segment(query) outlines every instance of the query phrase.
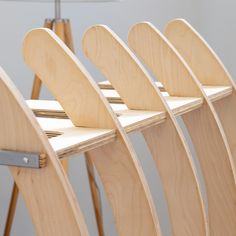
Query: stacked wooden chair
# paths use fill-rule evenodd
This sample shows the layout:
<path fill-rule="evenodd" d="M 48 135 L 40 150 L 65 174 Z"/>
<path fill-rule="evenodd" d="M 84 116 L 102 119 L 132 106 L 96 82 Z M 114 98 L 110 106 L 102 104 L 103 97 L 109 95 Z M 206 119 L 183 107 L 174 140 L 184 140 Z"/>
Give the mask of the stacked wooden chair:
<path fill-rule="evenodd" d="M 112 209 L 118 235 L 132 236 L 137 235 L 162 235 L 157 216 L 146 180 L 127 135 L 132 132 L 141 132 L 154 159 L 165 193 L 173 235 L 182 236 L 197 235 L 236 235 L 235 145 L 236 139 L 236 130 L 233 124 L 236 115 L 235 106 L 235 85 L 215 54 L 189 24 L 182 20 L 176 20 L 169 23 L 164 35 L 148 22 L 142 22 L 132 27 L 128 35 L 129 46 L 153 73 L 157 80 L 153 81 L 149 74 L 124 42 L 107 26 L 97 25 L 88 29 L 83 38 L 83 47 L 85 55 L 94 63 L 107 79 L 97 85 L 76 57 L 53 32 L 47 29 L 36 29 L 28 33 L 24 41 L 23 50 L 25 62 L 42 81 L 55 97 L 56 101 L 30 100 L 25 102 L 4 71 L 0 70 L 0 105 L 1 113 L 0 160 L 2 164 L 9 165 L 12 174 L 29 210 L 38 235 L 88 235 L 86 224 L 60 160 L 68 158 L 74 154 L 83 153 L 95 166 L 101 179 Z M 208 208 L 204 206 L 194 163 L 183 133 L 177 121 L 177 117 L 182 118 L 193 143 L 203 174 L 206 186 Z M 18 113 L 18 117 L 11 115 Z"/>

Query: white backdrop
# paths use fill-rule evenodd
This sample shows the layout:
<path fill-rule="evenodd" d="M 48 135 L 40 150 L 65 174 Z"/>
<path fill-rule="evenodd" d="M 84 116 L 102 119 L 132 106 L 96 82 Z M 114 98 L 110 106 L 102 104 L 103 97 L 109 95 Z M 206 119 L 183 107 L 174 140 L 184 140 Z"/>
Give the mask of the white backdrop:
<path fill-rule="evenodd" d="M 166 22 L 174 18 L 179 17 L 187 19 L 205 38 L 217 52 L 223 61 L 233 77 L 236 77 L 236 69 L 235 65 L 236 55 L 236 15 L 235 13 L 236 5 L 235 1 L 231 0 L 220 1 L 218 0 L 180 0 L 176 1 L 172 0 L 125 0 L 125 1 L 114 3 L 74 3 L 62 4 L 63 9 L 62 16 L 71 20 L 73 32 L 76 54 L 97 81 L 104 79 L 95 68 L 84 56 L 81 49 L 81 41 L 83 33 L 89 26 L 100 23 L 106 24 L 114 30 L 123 40 L 127 41 L 127 33 L 130 27 L 135 23 L 141 21 L 150 21 L 160 29 L 163 30 Z M 25 98 L 29 98 L 33 79 L 33 75 L 29 69 L 23 63 L 21 52 L 21 43 L 26 32 L 35 27 L 41 27 L 43 23 L 44 18 L 53 17 L 54 12 L 54 7 L 52 3 L 38 3 L 5 1 L 0 1 L 0 64 L 7 72 L 16 85 L 23 94 Z M 169 228 L 168 217 L 166 209 L 161 186 L 152 161 L 141 137 L 137 135 L 132 135 L 131 139 L 142 163 L 145 173 L 151 186 L 163 230 L 165 236 L 171 235 Z M 82 209 L 85 215 L 89 230 L 92 236 L 97 236 L 94 218 L 91 208 L 90 198 L 83 157 L 72 159 L 71 175 L 71 180 L 79 200 Z M 25 209 L 22 199 L 20 199 L 12 233 L 12 236 L 31 236 L 35 234 L 32 224 Z M 0 208 L 1 212 L 0 223 L 0 233 L 2 233 L 3 225 L 5 220 L 2 214 L 5 216 L 9 199 L 12 181 L 7 169 L 1 166 L 0 171 Z M 103 193 L 103 207 L 106 235 L 115 236 L 115 230 L 110 210 Z M 48 92 L 44 89 L 42 93 L 42 98 L 50 98 Z"/>

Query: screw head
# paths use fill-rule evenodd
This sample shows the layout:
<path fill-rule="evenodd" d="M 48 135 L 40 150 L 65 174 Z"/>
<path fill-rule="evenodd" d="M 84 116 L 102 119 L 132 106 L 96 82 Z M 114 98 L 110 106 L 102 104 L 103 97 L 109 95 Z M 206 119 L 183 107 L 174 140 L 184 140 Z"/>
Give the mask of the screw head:
<path fill-rule="evenodd" d="M 23 161 L 26 165 L 27 164 L 29 163 L 29 159 L 27 157 L 23 157 Z"/>

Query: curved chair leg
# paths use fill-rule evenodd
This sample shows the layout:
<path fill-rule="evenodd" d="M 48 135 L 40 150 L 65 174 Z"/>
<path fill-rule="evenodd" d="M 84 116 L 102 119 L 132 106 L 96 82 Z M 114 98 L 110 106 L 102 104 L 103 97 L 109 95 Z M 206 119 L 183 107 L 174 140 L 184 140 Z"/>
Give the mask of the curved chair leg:
<path fill-rule="evenodd" d="M 120 95 L 122 99 L 131 111 L 137 110 L 148 111 L 162 111 L 166 112 L 166 118 L 162 123 L 143 128 L 143 134 L 150 149 L 161 177 L 168 204 L 169 213 L 172 226 L 173 235 L 207 235 L 207 228 L 202 201 L 197 180 L 195 175 L 195 171 L 188 149 L 185 144 L 182 134 L 177 125 L 176 120 L 157 89 L 144 69 L 127 47 L 124 44 L 108 27 L 99 25 L 90 28 L 85 34 L 83 40 L 83 46 L 85 54 L 98 67 Z"/>
<path fill-rule="evenodd" d="M 77 203 L 76 203 L 74 194 L 61 165 L 42 131 L 32 113 L 27 107 L 22 97 L 5 73 L 1 68 L 0 71 L 0 108 L 1 112 L 0 123 L 0 128 L 1 132 L 0 139 L 0 149 L 18 151 L 42 153 L 42 155 L 46 155 L 47 163 L 46 167 L 39 169 L 34 169 L 14 167 L 9 168 L 19 189 L 22 194 L 36 229 L 37 234 L 40 236 L 50 235 L 54 236 L 59 235 L 79 235 L 87 236 L 88 232 L 82 214 Z M 17 119 L 14 118 L 17 113 Z"/>
<path fill-rule="evenodd" d="M 208 98 L 205 94 L 195 76 L 182 58 L 175 49 L 168 41 L 154 26 L 149 23 L 139 23 L 132 28 L 129 34 L 129 44 L 134 51 L 141 57 L 144 62 L 153 72 L 155 76 L 159 79 L 170 96 L 183 97 L 199 97 L 203 98 L 203 103 L 201 107 L 197 109 L 184 114 L 183 118 L 193 142 L 199 158 L 205 179 L 208 199 L 208 212 L 209 218 L 210 234 L 217 235 L 234 235 L 236 231 L 236 209 L 235 202 L 236 198 L 235 177 L 235 170 L 232 155 L 223 130 L 215 111 Z"/>
<path fill-rule="evenodd" d="M 132 149 L 123 130 L 110 108 L 109 105 L 88 73 L 75 56 L 52 31 L 44 29 L 37 29 L 30 32 L 25 38 L 23 48 L 25 61 L 40 78 L 60 103 L 75 126 L 88 127 L 94 127 L 104 129 L 114 129 L 117 135 L 115 141 L 95 149 L 87 152 L 89 156 L 94 162 L 102 181 L 109 200 L 112 207 L 119 235 L 133 236 L 134 235 L 161 235 L 158 220 L 156 215 L 151 197 L 146 181 Z M 50 67 L 48 67 L 48 61 L 50 61 Z"/>
<path fill-rule="evenodd" d="M 236 116 L 236 90 L 234 89 L 233 88 L 232 94 L 228 96 L 213 102 L 213 105 L 215 109 L 223 127 L 232 153 L 235 168 L 236 166 L 236 128 L 235 124 Z"/>
<path fill-rule="evenodd" d="M 218 115 L 225 132 L 233 157 L 234 161 L 234 166 L 236 166 L 236 128 L 235 124 L 236 116 L 236 87 L 234 82 L 226 69 L 223 64 L 214 52 L 210 47 L 198 33 L 198 32 L 191 27 L 192 26 L 182 19 L 177 19 L 170 22 L 167 26 L 165 33 L 167 37 L 172 43 L 185 60 L 196 75 L 197 78 L 202 85 L 206 95 L 209 88 L 214 88 L 217 92 L 217 89 L 221 88 L 225 90 L 230 90 L 230 92 L 221 95 L 216 99 L 210 99 Z"/>

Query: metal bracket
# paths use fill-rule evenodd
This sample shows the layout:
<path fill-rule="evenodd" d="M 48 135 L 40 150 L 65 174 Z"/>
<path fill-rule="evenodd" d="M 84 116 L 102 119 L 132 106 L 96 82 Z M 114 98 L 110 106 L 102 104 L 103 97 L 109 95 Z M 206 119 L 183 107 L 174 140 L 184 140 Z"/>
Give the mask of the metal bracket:
<path fill-rule="evenodd" d="M 36 168 L 36 169 L 45 167 L 46 165 L 46 159 L 47 159 L 45 154 L 36 153 L 22 152 L 7 150 L 0 150 L 0 165 L 12 166 L 30 168 Z"/>

